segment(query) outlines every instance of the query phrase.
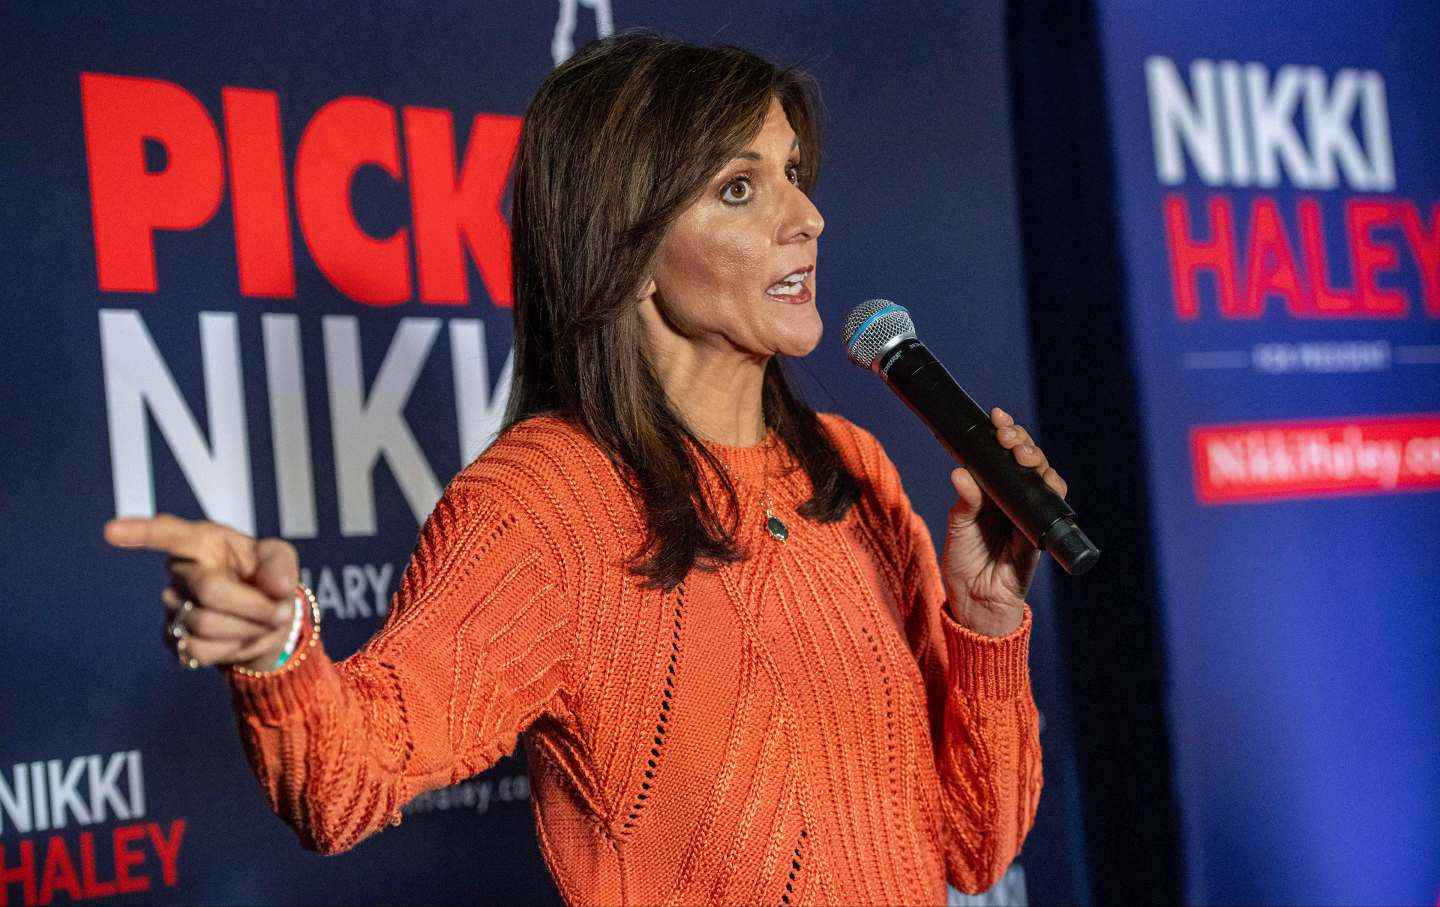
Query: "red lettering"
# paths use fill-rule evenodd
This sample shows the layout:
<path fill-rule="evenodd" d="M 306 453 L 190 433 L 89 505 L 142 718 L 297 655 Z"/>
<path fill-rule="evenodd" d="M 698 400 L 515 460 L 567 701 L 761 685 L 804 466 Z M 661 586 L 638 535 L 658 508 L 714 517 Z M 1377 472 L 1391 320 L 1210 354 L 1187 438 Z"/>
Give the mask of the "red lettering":
<path fill-rule="evenodd" d="M 1304 289 L 1301 285 L 1288 239 L 1274 199 L 1262 196 L 1255 200 L 1251 209 L 1243 312 L 1236 313 L 1244 317 L 1260 317 L 1264 312 L 1266 297 L 1273 295 L 1283 297 L 1292 316 L 1308 314 Z"/>
<path fill-rule="evenodd" d="M 1165 197 L 1163 211 L 1177 318 L 1193 320 L 1199 316 L 1198 275 L 1208 270 L 1216 280 L 1219 315 L 1227 319 L 1263 317 L 1270 297 L 1282 299 L 1291 318 L 1402 318 L 1410 309 L 1409 291 L 1399 284 L 1402 246 L 1414 255 L 1424 312 L 1431 317 L 1440 317 L 1440 202 L 1432 205 L 1428 222 L 1416 202 L 1407 199 L 1353 198 L 1343 203 L 1345 249 L 1349 252 L 1353 288 L 1331 283 L 1321 203 L 1315 197 L 1301 196 L 1296 202 L 1301 258 L 1297 257 L 1274 196 L 1256 196 L 1252 202 L 1243 258 L 1237 257 L 1233 213 L 1228 196 L 1212 193 L 1207 202 L 1210 238 L 1199 241 L 1190 233 L 1187 200 L 1180 194 Z M 1393 232 L 1377 237 L 1377 230 Z M 1234 279 L 1243 270 L 1243 282 Z"/>
<path fill-rule="evenodd" d="M 278 97 L 274 92 L 226 87 L 222 94 L 240 294 L 249 297 L 289 298 L 295 295 L 293 255 L 280 126 Z"/>
<path fill-rule="evenodd" d="M 378 166 L 398 182 L 402 178 L 395 113 L 390 106 L 366 97 L 346 97 L 330 102 L 315 115 L 300 140 L 295 167 L 296 205 L 302 233 L 318 267 L 338 290 L 356 301 L 376 305 L 393 305 L 409 300 L 411 279 L 408 249 L 408 228 L 402 227 L 386 240 L 370 237 L 355 220 L 350 205 L 350 185 L 355 172 L 364 165 Z"/>
<path fill-rule="evenodd" d="M 152 822 L 146 824 L 146 829 L 162 865 L 162 875 L 164 883 L 168 888 L 176 885 L 178 856 L 186 825 L 185 819 L 181 818 L 172 821 L 168 835 L 162 835 L 160 824 Z"/>
<path fill-rule="evenodd" d="M 1299 202 L 1299 217 L 1303 252 L 1309 284 L 1312 290 L 1314 305 L 1313 315 L 1344 317 L 1353 315 L 1358 311 L 1359 305 L 1357 294 L 1351 290 L 1343 290 L 1329 284 L 1326 272 L 1326 252 L 1319 205 L 1314 199 L 1306 198 Z"/>
<path fill-rule="evenodd" d="M 1377 240 L 1370 231 L 1377 226 L 1393 226 L 1394 215 L 1391 205 L 1385 201 L 1353 199 L 1346 202 L 1345 211 L 1356 285 L 1359 295 L 1361 309 L 1354 314 L 1361 317 L 1403 317 L 1409 307 L 1404 294 L 1397 290 L 1385 290 L 1378 287 L 1376 280 L 1378 272 L 1396 267 L 1398 263 L 1398 254 L 1394 246 Z"/>
<path fill-rule="evenodd" d="M 116 882 L 119 893 L 128 893 L 149 890 L 151 880 L 145 876 L 131 876 L 130 868 L 142 864 L 146 858 L 143 849 L 131 848 L 131 843 L 142 842 L 147 833 L 144 825 L 134 824 L 115 827 L 112 832 Z"/>
<path fill-rule="evenodd" d="M 1440 317 L 1440 202 L 1431 207 L 1430 226 L 1427 231 L 1416 203 L 1406 201 L 1400 207 L 1401 218 L 1407 240 L 1418 262 L 1425 311 L 1432 317 Z"/>
<path fill-rule="evenodd" d="M 96 866 L 93 833 L 89 832 L 82 832 L 79 837 L 81 856 L 81 875 L 83 886 L 83 894 L 84 898 L 106 897 L 115 894 L 116 889 L 114 881 L 99 881 L 96 877 Z"/>
<path fill-rule="evenodd" d="M 1163 201 L 1173 289 L 1177 315 L 1184 319 L 1196 319 L 1200 313 L 1196 290 L 1196 278 L 1201 270 L 1209 270 L 1215 274 L 1220 311 L 1228 317 L 1234 317 L 1238 312 L 1235 243 L 1232 207 L 1226 196 L 1212 196 L 1208 205 L 1211 238 L 1207 241 L 1196 240 L 1188 229 L 1188 205 L 1183 195 L 1171 194 Z"/>
<path fill-rule="evenodd" d="M 271 91 L 225 86 L 221 92 L 225 139 L 223 147 L 212 118 L 200 101 L 180 86 L 162 80 L 82 72 L 81 93 L 99 288 L 111 292 L 157 292 L 155 230 L 194 230 L 211 220 L 229 186 L 239 287 L 242 297 L 293 298 L 296 293 L 294 249 L 278 94 Z M 302 134 L 295 154 L 294 203 L 303 240 L 320 271 L 338 291 L 359 302 L 392 306 L 413 298 L 409 226 L 400 227 L 387 237 L 369 235 L 356 218 L 350 195 L 355 174 L 364 166 L 378 167 L 398 184 L 408 182 L 415 243 L 415 280 L 422 303 L 464 305 L 470 300 L 467 259 L 473 263 L 494 305 L 511 306 L 510 228 L 500 208 L 521 129 L 521 118 L 491 113 L 475 116 L 458 167 L 453 115 L 447 110 L 408 106 L 402 114 L 408 160 L 402 161 L 395 109 L 374 99 L 342 97 L 320 108 Z M 147 166 L 147 144 L 164 150 L 164 164 Z"/>
<path fill-rule="evenodd" d="M 18 843 L 20 858 L 18 866 L 12 867 L 7 863 L 5 845 L 0 844 L 0 907 L 7 907 L 9 886 L 19 882 L 22 886 L 23 903 L 28 907 L 36 902 L 34 855 L 33 843 L 29 840 L 23 840 Z"/>
<path fill-rule="evenodd" d="M 521 119 L 517 117 L 483 114 L 475 116 L 458 182 L 456 178 L 453 118 L 450 111 L 406 106 L 403 113 L 413 217 L 420 299 L 430 303 L 465 304 L 469 297 L 462 241 L 477 265 L 490 297 L 497 306 L 511 306 L 510 230 L 500 211 L 505 182 L 519 139 Z"/>
<path fill-rule="evenodd" d="M 57 889 L 64 892 L 71 901 L 80 900 L 82 896 L 79 881 L 64 838 L 57 835 L 50 838 L 47 846 L 42 875 L 39 898 L 39 904 L 51 904 Z"/>
<path fill-rule="evenodd" d="M 99 287 L 102 291 L 155 293 L 157 285 L 153 235 L 154 230 L 191 230 L 207 222 L 217 209 L 224 189 L 219 138 L 209 114 L 196 98 L 177 85 L 161 80 L 81 73 L 81 94 Z M 164 169 L 151 173 L 145 165 L 145 142 L 148 138 L 164 146 L 167 159 Z"/>

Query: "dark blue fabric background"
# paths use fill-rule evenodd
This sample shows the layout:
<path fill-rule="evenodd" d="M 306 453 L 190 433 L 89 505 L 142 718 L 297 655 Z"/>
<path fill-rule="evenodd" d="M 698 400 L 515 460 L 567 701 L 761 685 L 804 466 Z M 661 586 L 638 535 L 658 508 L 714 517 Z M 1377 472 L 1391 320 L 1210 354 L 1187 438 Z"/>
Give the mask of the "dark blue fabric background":
<path fill-rule="evenodd" d="M 237 312 L 259 533 L 279 531 L 260 330 L 261 312 L 294 313 L 301 319 L 320 534 L 297 543 L 306 565 L 391 562 L 401 569 L 419 527 L 382 461 L 375 471 L 378 535 L 348 539 L 339 532 L 321 350 L 321 316 L 359 317 L 368 385 L 402 316 L 484 319 L 492 380 L 508 350 L 509 313 L 491 307 L 474 273 L 470 306 L 369 308 L 344 299 L 324 280 L 303 246 L 293 218 L 297 297 L 291 301 L 239 297 L 228 200 L 204 228 L 156 236 L 159 288 L 156 294 L 102 293 L 97 289 L 78 78 L 83 70 L 176 82 L 200 100 L 218 124 L 223 85 L 278 91 L 291 192 L 296 141 L 316 109 L 339 96 L 364 95 L 394 106 L 425 105 L 454 111 L 462 147 L 469 118 L 480 111 L 519 115 L 548 69 L 557 5 L 546 3 L 261 3 L 7 4 L 0 13 L 0 275 L 6 324 L 0 338 L 5 442 L 0 467 L 0 541 L 10 577 L 0 648 L 0 773 L 20 763 L 134 749 L 143 752 L 148 821 L 187 820 L 177 884 L 132 899 L 175 903 L 512 902 L 557 900 L 535 846 L 528 802 L 495 803 L 484 815 L 462 808 L 417 814 L 347 854 L 326 860 L 299 850 L 290 831 L 269 813 L 241 753 L 224 685 L 214 673 L 180 671 L 158 643 L 162 559 L 114 552 L 101 542 L 100 526 L 115 513 L 98 326 L 100 309 L 138 310 L 202 429 L 206 424 L 198 313 Z M 827 339 L 806 362 L 813 405 L 846 414 L 881 437 L 939 544 L 951 496 L 947 458 L 880 383 L 845 363 L 838 347 L 839 318 L 863 299 L 883 294 L 911 307 L 923 337 L 980 402 L 1003 405 L 1034 427 L 1009 140 L 1001 4 L 856 6 L 722 3 L 689 8 L 615 0 L 615 27 L 655 26 L 694 41 L 736 43 L 813 70 L 824 86 L 829 112 L 827 163 L 816 200 L 828 221 L 819 265 Z M 1031 596 L 1037 615 L 1032 658 L 1037 700 L 1045 717 L 1046 788 L 1022 861 L 1034 903 L 1073 903 L 1087 899 L 1072 750 L 1045 567 Z M 447 345 L 441 336 L 405 413 L 441 484 L 460 467 Z M 409 220 L 407 192 L 384 179 L 362 173 L 354 189 L 356 213 L 368 230 L 384 235 Z M 151 429 L 158 509 L 199 518 L 200 508 L 160 433 Z M 337 658 L 353 650 L 378 627 L 378 619 L 329 620 L 326 647 Z M 577 46 L 595 35 L 593 14 L 580 7 Z M 12 861 L 21 837 L 6 823 L 0 843 Z M 38 846 L 57 833 L 74 849 L 81 829 L 31 835 Z M 506 759 L 489 776 L 512 777 L 523 769 Z"/>

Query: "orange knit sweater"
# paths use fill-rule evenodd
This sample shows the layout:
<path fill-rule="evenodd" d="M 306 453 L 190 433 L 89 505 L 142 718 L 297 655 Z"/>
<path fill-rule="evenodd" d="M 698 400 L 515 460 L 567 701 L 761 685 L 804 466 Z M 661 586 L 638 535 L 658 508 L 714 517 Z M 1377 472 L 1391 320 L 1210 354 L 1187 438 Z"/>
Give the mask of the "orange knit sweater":
<path fill-rule="evenodd" d="M 423 528 L 384 627 L 356 655 L 334 664 L 318 647 L 295 668 L 265 679 L 229 674 L 247 753 L 275 811 L 296 829 L 306 847 L 334 853 L 401 819 L 401 806 L 417 794 L 479 773 L 511 750 L 524 729 L 540 847 L 562 895 L 570 904 L 944 904 L 946 880 L 966 891 L 985 890 L 1005 871 L 1033 821 L 1042 781 L 1037 719 L 1028 678 L 1029 609 L 1016 633 L 994 640 L 963 629 L 949 616 L 930 532 L 911 508 L 894 467 L 872 435 L 836 415 L 820 416 L 848 465 L 867 488 L 860 501 L 840 523 L 817 524 L 795 513 L 812 488 L 776 435 L 753 449 L 710 444 L 740 490 L 742 562 L 691 575 L 670 593 L 641 588 L 624 563 L 643 535 L 643 514 L 609 461 L 576 425 L 546 416 L 516 425 L 452 481 Z M 764 531 L 764 493 L 791 532 L 783 545 Z"/>

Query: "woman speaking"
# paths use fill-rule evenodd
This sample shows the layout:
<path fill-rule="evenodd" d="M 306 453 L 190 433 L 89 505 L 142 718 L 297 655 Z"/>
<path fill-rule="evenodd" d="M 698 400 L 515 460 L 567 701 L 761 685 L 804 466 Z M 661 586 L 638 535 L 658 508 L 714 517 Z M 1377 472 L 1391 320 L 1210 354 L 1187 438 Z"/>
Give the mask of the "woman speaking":
<path fill-rule="evenodd" d="M 824 223 L 808 194 L 820 170 L 816 93 L 810 78 L 734 48 L 698 48 L 643 33 L 593 43 L 547 77 L 526 115 L 513 178 L 514 381 L 503 432 L 452 480 L 423 527 L 383 628 L 354 656 L 332 663 L 320 642 L 319 616 L 290 544 L 169 516 L 111 521 L 105 530 L 111 544 L 169 552 L 166 633 L 183 665 L 225 668 L 249 759 L 275 810 L 313 850 L 340 852 L 399 818 L 410 798 L 483 771 L 525 738 L 540 847 L 564 899 L 573 904 L 822 903 L 945 903 L 947 881 L 970 892 L 989 888 L 1013 859 L 1033 820 L 1041 784 L 1041 757 L 1028 672 L 1028 587 L 1039 555 L 992 507 L 964 468 L 950 475 L 957 494 L 941 559 L 886 454 L 870 434 L 838 416 L 814 413 L 791 393 L 781 362 L 811 352 L 823 332 L 815 303 L 817 245 Z M 1021 426 L 995 409 L 999 441 L 1063 495 L 1066 487 Z"/>

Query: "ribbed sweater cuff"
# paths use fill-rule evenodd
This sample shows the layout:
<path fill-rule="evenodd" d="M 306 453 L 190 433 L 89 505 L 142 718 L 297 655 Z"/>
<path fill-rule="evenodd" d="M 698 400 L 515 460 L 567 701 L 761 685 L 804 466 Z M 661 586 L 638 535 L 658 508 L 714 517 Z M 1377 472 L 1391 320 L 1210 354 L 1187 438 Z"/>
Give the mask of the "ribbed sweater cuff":
<path fill-rule="evenodd" d="M 308 705 L 319 700 L 318 689 L 328 682 L 333 683 L 336 672 L 333 664 L 325 653 L 321 640 L 309 648 L 309 638 L 313 632 L 307 620 L 305 630 L 297 645 L 297 651 L 307 651 L 305 658 L 291 669 L 281 671 L 271 676 L 252 677 L 226 670 L 226 675 L 231 685 L 233 702 L 238 714 L 255 718 L 265 725 L 277 725 L 304 713 Z"/>
<path fill-rule="evenodd" d="M 946 604 L 942 604 L 942 619 L 949 658 L 951 687 L 980 699 L 1009 699 L 1027 694 L 1029 689 L 1028 651 L 1032 622 L 1032 611 L 1026 603 L 1021 624 L 1016 630 L 1004 637 L 991 637 L 978 634 L 955 621 Z"/>

